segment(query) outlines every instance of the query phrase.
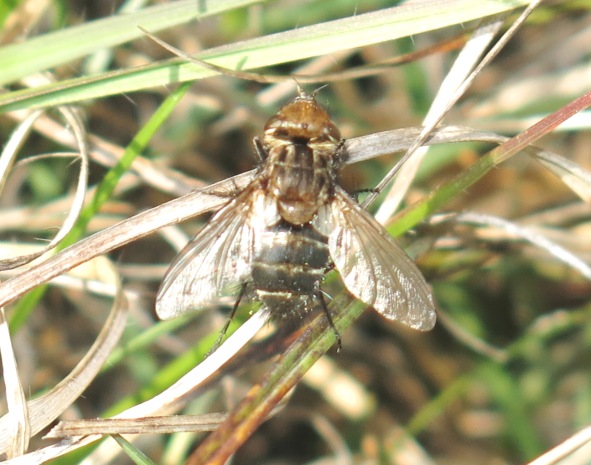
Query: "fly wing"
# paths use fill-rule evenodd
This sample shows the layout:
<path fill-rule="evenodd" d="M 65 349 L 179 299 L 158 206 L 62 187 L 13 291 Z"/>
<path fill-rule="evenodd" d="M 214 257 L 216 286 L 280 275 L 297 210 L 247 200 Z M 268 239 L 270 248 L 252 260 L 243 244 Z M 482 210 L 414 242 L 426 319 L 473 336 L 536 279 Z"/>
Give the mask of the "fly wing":
<path fill-rule="evenodd" d="M 156 312 L 160 319 L 171 319 L 190 311 L 194 311 L 212 304 L 222 295 L 234 295 L 239 286 L 248 279 L 253 249 L 254 231 L 249 221 L 252 193 L 247 190 L 241 194 L 220 210 L 187 245 L 176 257 L 166 274 L 159 290 L 156 301 Z"/>
<path fill-rule="evenodd" d="M 373 308 L 388 319 L 396 320 L 415 329 L 428 330 L 434 326 L 436 317 L 433 299 L 425 279 L 415 264 L 402 249 L 374 218 L 349 197 L 345 191 L 337 186 L 335 195 L 327 221 L 331 222 L 328 242 L 330 255 L 348 290 L 359 299 Z"/>

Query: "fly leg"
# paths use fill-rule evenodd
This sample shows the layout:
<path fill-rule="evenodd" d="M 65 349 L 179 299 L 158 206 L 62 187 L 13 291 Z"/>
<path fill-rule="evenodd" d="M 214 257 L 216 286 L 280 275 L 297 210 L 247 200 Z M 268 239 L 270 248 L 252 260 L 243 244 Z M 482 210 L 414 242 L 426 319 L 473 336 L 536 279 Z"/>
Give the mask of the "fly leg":
<path fill-rule="evenodd" d="M 253 140 L 253 144 L 258 158 L 258 162 L 262 164 L 263 163 L 267 160 L 268 156 L 267 150 L 264 147 L 259 137 L 254 137 Z"/>
<path fill-rule="evenodd" d="M 221 344 L 227 332 L 242 299 L 246 293 L 248 284 L 247 282 L 243 282 L 241 286 L 240 291 L 226 322 L 212 348 L 209 352 L 210 353 L 214 352 Z"/>
<path fill-rule="evenodd" d="M 351 196 L 358 204 L 359 202 L 359 198 L 360 194 L 365 194 L 363 193 L 370 194 L 379 194 L 380 192 L 378 189 L 374 188 L 363 188 L 365 189 L 361 189 L 354 191 L 351 195 Z"/>
<path fill-rule="evenodd" d="M 337 351 L 340 352 L 342 348 L 342 343 L 340 334 L 335 325 L 330 314 L 326 301 L 324 297 L 324 293 L 319 289 L 315 291 L 314 295 L 320 302 L 324 313 L 336 337 L 337 341 Z"/>
<path fill-rule="evenodd" d="M 208 192 L 208 195 L 219 197 L 224 199 L 228 199 L 228 203 L 235 198 L 245 190 L 245 187 L 240 187 L 236 184 L 235 180 L 232 180 L 232 188 L 225 190 L 217 190 Z"/>

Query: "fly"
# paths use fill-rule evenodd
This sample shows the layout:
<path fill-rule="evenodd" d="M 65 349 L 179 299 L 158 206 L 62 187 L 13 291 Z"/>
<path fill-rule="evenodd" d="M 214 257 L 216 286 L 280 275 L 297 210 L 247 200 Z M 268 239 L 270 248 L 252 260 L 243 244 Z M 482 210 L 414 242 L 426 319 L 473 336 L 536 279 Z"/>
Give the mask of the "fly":
<path fill-rule="evenodd" d="M 356 202 L 336 181 L 343 149 L 340 132 L 325 109 L 318 104 L 313 96 L 300 90 L 298 96 L 284 106 L 266 123 L 262 140 L 254 140 L 261 162 L 258 172 L 248 186 L 220 210 L 211 219 L 177 256 L 166 273 L 156 299 L 156 313 L 162 319 L 168 319 L 212 305 L 222 295 L 238 295 L 233 312 L 245 294 L 253 295 L 270 314 L 307 312 L 321 304 L 332 325 L 320 286 L 327 272 L 336 268 L 350 293 L 385 317 L 419 330 L 430 330 L 435 324 L 434 302 L 427 283 L 415 264 L 379 223 Z"/>

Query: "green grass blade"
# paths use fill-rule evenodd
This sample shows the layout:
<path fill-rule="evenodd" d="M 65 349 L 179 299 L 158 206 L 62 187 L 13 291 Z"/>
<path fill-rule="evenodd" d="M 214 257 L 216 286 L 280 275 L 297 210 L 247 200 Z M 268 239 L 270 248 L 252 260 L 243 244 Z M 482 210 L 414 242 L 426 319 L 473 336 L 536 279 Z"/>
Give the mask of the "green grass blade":
<path fill-rule="evenodd" d="M 75 226 L 65 239 L 56 247 L 56 251 L 62 250 L 80 239 L 86 230 L 88 224 L 101 207 L 111 196 L 120 178 L 129 168 L 136 157 L 144 150 L 155 133 L 167 118 L 190 87 L 190 83 L 184 83 L 175 90 L 161 105 L 151 118 L 137 134 L 128 146 L 118 163 L 107 173 L 99 186 L 92 200 L 83 210 Z M 26 320 L 44 294 L 47 286 L 43 285 L 36 288 L 20 300 L 13 313 L 10 323 L 11 330 L 16 331 Z"/>
<path fill-rule="evenodd" d="M 135 464 L 140 465 L 157 465 L 156 462 L 152 461 L 149 457 L 120 435 L 114 435 L 113 438 L 121 447 L 124 451 Z"/>
<path fill-rule="evenodd" d="M 140 25 L 152 31 L 158 31 L 173 26 L 209 16 L 225 11 L 255 3 L 255 0 L 216 0 L 216 2 L 198 2 L 194 0 L 183 0 L 154 6 L 131 14 L 117 15 L 34 37 L 24 42 L 10 45 L 0 48 L 0 84 L 9 83 L 39 71 L 45 70 L 87 55 L 101 49 L 110 47 L 142 37 L 143 33 L 136 27 Z"/>
<path fill-rule="evenodd" d="M 425 2 L 418 5 L 396 7 L 257 38 L 209 50 L 198 57 L 221 67 L 247 70 L 280 64 L 397 39 L 478 19 L 512 9 L 528 3 L 524 0 L 474 2 L 466 0 L 453 0 L 444 4 L 440 2 Z M 193 80 L 211 76 L 214 72 L 177 59 L 131 70 L 120 70 L 98 76 L 73 79 L 34 89 L 28 89 L 0 96 L 0 111 L 9 111 L 24 108 L 46 107 L 166 85 L 175 82 Z M 149 25 L 136 23 L 153 32 Z M 129 29 L 137 29 L 130 23 Z M 0 66 L 2 66 L 2 57 L 0 53 Z"/>

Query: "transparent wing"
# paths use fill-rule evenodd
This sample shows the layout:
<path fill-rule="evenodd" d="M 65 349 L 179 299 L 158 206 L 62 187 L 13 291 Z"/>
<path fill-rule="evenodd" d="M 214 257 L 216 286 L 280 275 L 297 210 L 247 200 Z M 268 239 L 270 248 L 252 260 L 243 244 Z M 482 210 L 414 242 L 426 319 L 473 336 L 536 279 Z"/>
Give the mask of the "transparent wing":
<path fill-rule="evenodd" d="M 160 319 L 170 319 L 189 311 L 194 311 L 212 304 L 222 295 L 235 295 L 239 286 L 248 279 L 253 249 L 254 231 L 249 223 L 252 191 L 245 191 L 220 210 L 187 245 L 174 260 L 166 274 L 159 290 L 156 301 L 156 312 Z"/>
<path fill-rule="evenodd" d="M 373 308 L 388 319 L 396 320 L 413 328 L 421 330 L 429 330 L 434 326 L 436 317 L 433 299 L 429 288 L 423 276 L 415 264 L 402 249 L 375 219 L 350 198 L 345 191 L 337 187 L 330 213 L 327 217 L 329 223 L 329 251 L 335 265 L 349 291 L 359 299 Z"/>

